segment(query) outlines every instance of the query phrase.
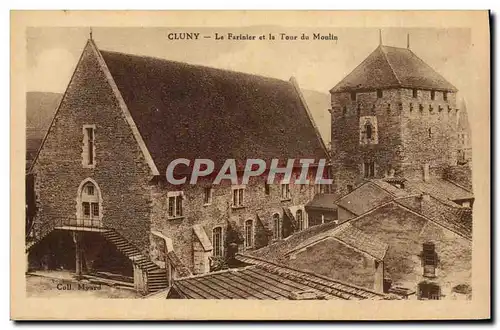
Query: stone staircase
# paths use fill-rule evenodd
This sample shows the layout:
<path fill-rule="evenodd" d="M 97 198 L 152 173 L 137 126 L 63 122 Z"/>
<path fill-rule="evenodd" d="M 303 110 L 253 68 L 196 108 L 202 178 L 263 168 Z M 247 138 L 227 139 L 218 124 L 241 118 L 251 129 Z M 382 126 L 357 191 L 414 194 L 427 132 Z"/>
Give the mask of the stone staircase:
<path fill-rule="evenodd" d="M 151 293 L 168 288 L 168 280 L 164 269 L 161 268 L 150 260 L 146 255 L 146 253 L 141 252 L 139 249 L 118 233 L 111 229 L 106 229 L 100 233 L 122 253 L 136 265 L 147 273 L 148 283 L 148 292 Z"/>

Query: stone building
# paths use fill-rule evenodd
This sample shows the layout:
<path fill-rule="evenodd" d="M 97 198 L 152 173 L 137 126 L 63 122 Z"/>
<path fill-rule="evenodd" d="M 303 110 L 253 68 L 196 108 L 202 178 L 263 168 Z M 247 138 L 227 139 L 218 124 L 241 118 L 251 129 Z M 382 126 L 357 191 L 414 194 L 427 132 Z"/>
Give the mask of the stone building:
<path fill-rule="evenodd" d="M 419 190 L 413 186 L 402 186 L 398 183 L 390 183 L 382 179 L 373 179 L 366 182 L 335 202 L 330 208 L 338 211 L 338 221 L 331 221 L 294 234 L 286 240 L 249 253 L 253 256 L 305 271 L 311 272 L 380 292 L 395 294 L 406 299 L 470 299 L 472 292 L 472 210 L 443 196 L 435 197 Z"/>
<path fill-rule="evenodd" d="M 33 223 L 27 231 L 27 250 L 31 267 L 40 267 L 41 260 L 50 259 L 50 267 L 66 267 L 80 274 L 87 272 L 110 271 L 103 260 L 126 260 L 112 270 L 121 270 L 134 279 L 137 289 L 146 293 L 167 287 L 169 278 L 221 268 L 239 251 L 261 247 L 307 227 L 307 215 L 303 206 L 321 189 L 313 181 L 319 160 L 328 158 L 326 149 L 295 81 L 287 81 L 152 58 L 99 50 L 92 39 L 86 45 L 40 149 L 29 172 L 34 182 Z M 167 165 L 177 158 L 198 159 L 212 159 L 215 163 L 215 170 L 219 170 L 226 159 L 235 159 L 239 175 L 247 158 L 264 159 L 267 164 L 276 157 L 282 166 L 290 159 L 314 159 L 310 172 L 311 184 L 297 185 L 293 183 L 301 168 L 296 166 L 290 183 L 281 182 L 279 175 L 273 184 L 267 184 L 262 177 L 253 177 L 247 185 L 233 184 L 226 179 L 216 186 L 210 177 L 201 178 L 195 186 L 188 183 L 174 186 L 165 179 Z M 174 173 L 180 177 L 188 174 L 189 167 Z"/>
<path fill-rule="evenodd" d="M 380 44 L 369 56 L 341 81 L 331 89 L 332 145 L 332 170 L 337 192 L 342 193 L 348 192 L 364 178 L 402 177 L 413 180 L 422 179 L 427 176 L 442 177 L 448 167 L 457 165 L 458 141 L 458 121 L 460 117 L 456 102 L 456 88 L 408 48 L 391 47 Z"/>

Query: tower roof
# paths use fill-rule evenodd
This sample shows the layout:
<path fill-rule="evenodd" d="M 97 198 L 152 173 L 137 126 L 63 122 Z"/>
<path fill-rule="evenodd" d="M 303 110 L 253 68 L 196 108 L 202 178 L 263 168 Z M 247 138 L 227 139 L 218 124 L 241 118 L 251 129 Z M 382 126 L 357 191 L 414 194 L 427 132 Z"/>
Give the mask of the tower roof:
<path fill-rule="evenodd" d="M 329 91 L 332 93 L 351 91 L 366 90 L 401 87 L 434 90 L 449 91 L 456 92 L 457 88 L 450 83 L 409 49 L 380 45 L 362 62 L 349 74 L 333 88 Z"/>

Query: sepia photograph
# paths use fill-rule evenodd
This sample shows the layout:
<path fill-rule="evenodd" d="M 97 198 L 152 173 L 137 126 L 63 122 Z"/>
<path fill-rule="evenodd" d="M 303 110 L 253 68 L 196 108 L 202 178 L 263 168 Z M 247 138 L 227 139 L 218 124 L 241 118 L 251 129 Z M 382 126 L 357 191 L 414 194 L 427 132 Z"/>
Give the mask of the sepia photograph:
<path fill-rule="evenodd" d="M 489 105 L 477 99 L 489 100 L 488 67 L 478 73 L 477 25 L 488 27 L 488 13 L 476 12 L 470 26 L 347 26 L 269 24 L 164 26 L 110 25 L 83 19 L 76 25 L 29 23 L 18 33 L 23 50 L 23 85 L 16 90 L 25 107 L 10 110 L 21 115 L 24 158 L 17 163 L 19 183 L 24 185 L 25 208 L 17 204 L 19 248 L 24 250 L 24 259 L 14 257 L 18 271 L 14 275 L 24 288 L 21 299 L 47 299 L 64 304 L 67 299 L 114 306 L 124 300 L 139 305 L 234 300 L 259 300 L 258 305 L 275 301 L 295 301 L 295 305 L 361 302 L 377 310 L 387 302 L 404 310 L 409 303 L 443 313 L 434 304 L 471 304 L 489 301 L 489 278 L 484 268 L 489 266 L 488 247 L 475 242 L 489 237 L 489 183 L 489 149 L 475 149 L 484 142 L 489 125 Z M 337 319 L 338 315 L 322 315 L 321 319 Z M 165 319 L 177 319 L 176 314 L 165 314 Z M 489 307 L 486 303 L 481 310 L 488 316 Z M 359 319 L 353 310 L 348 319 Z"/>

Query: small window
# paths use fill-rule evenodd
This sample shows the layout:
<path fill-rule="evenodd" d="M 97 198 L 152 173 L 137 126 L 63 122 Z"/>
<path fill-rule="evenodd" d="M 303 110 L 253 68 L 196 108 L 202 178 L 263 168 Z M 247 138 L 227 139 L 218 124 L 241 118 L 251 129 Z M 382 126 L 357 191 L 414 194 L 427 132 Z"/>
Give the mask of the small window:
<path fill-rule="evenodd" d="M 211 204 L 212 202 L 212 195 L 213 189 L 210 187 L 205 187 L 204 190 L 204 204 L 207 205 Z"/>
<path fill-rule="evenodd" d="M 431 138 L 432 138 L 433 131 L 431 127 L 429 127 L 428 130 L 428 137 Z"/>
<path fill-rule="evenodd" d="M 87 195 L 94 195 L 94 186 L 90 184 L 89 183 L 86 187 L 87 193 Z"/>
<path fill-rule="evenodd" d="M 281 199 L 284 200 L 289 200 L 291 198 L 290 191 L 290 185 L 288 184 L 281 184 Z"/>
<path fill-rule="evenodd" d="M 345 115 L 346 115 L 347 111 L 347 106 L 343 106 L 342 114 Z"/>
<path fill-rule="evenodd" d="M 422 282 L 418 284 L 418 299 L 431 300 L 440 300 L 441 296 L 441 293 L 440 286 L 434 283 Z"/>
<path fill-rule="evenodd" d="M 99 214 L 99 204 L 97 203 L 91 203 L 91 207 L 92 213 L 93 216 L 97 216 L 98 218 Z"/>
<path fill-rule="evenodd" d="M 281 239 L 281 219 L 279 214 L 277 213 L 273 215 L 273 238 L 276 239 Z"/>
<path fill-rule="evenodd" d="M 422 112 L 423 112 L 424 107 L 423 104 L 419 104 L 419 111 Z"/>
<path fill-rule="evenodd" d="M 266 182 L 265 181 L 264 187 L 265 193 L 266 195 L 270 195 L 270 184 Z"/>
<path fill-rule="evenodd" d="M 430 103 L 429 105 L 429 112 L 432 112 L 433 111 L 433 107 Z"/>
<path fill-rule="evenodd" d="M 368 139 L 372 139 L 372 126 L 369 122 L 365 124 L 365 130 L 366 138 Z"/>
<path fill-rule="evenodd" d="M 431 100 L 435 100 L 435 91 L 432 90 L 431 93 Z"/>
<path fill-rule="evenodd" d="M 83 165 L 89 167 L 93 167 L 95 164 L 95 127 L 93 126 L 85 125 L 84 128 L 84 138 L 83 145 L 84 143 L 83 160 Z"/>
<path fill-rule="evenodd" d="M 253 230 L 254 232 L 253 225 L 253 220 L 246 220 L 245 223 L 245 246 L 246 248 L 250 248 L 253 247 Z"/>
<path fill-rule="evenodd" d="M 413 98 L 417 98 L 418 96 L 418 90 L 417 89 L 413 89 L 412 94 L 413 94 Z"/>
<path fill-rule="evenodd" d="M 244 206 L 244 188 L 240 187 L 238 188 L 233 188 L 233 192 L 232 190 L 233 196 L 233 203 L 232 201 L 233 207 L 240 207 Z"/>
<path fill-rule="evenodd" d="M 183 215 L 183 197 L 181 192 L 170 192 L 171 196 L 168 197 L 168 216 L 169 218 L 182 217 Z"/>
<path fill-rule="evenodd" d="M 443 92 L 443 100 L 446 101 L 448 100 L 448 94 L 445 90 L 445 92 Z"/>
<path fill-rule="evenodd" d="M 83 202 L 82 204 L 83 208 L 83 212 L 84 216 L 90 216 L 91 212 L 91 210 L 90 203 L 88 202 Z"/>
<path fill-rule="evenodd" d="M 413 110 L 413 104 L 411 103 L 410 102 L 409 107 L 410 112 L 414 111 Z"/>
<path fill-rule="evenodd" d="M 389 114 L 391 111 L 391 104 L 389 104 L 391 103 L 387 104 L 387 113 Z"/>
<path fill-rule="evenodd" d="M 356 92 L 351 92 L 350 96 L 352 101 L 355 101 L 356 99 Z"/>
<path fill-rule="evenodd" d="M 372 161 L 368 162 L 365 162 L 363 165 L 364 177 L 366 178 L 370 178 L 375 176 L 375 163 Z"/>
<path fill-rule="evenodd" d="M 296 218 L 298 225 L 299 232 L 300 231 L 305 229 L 305 225 L 304 221 L 303 212 L 302 210 L 297 210 L 296 214 Z"/>
<path fill-rule="evenodd" d="M 321 194 L 325 192 L 325 185 L 321 184 L 315 184 L 314 187 L 314 193 L 317 194 Z"/>
<path fill-rule="evenodd" d="M 223 255 L 223 242 L 222 231 L 222 227 L 216 227 L 213 229 L 212 238 L 213 252 L 215 257 L 222 257 Z"/>
<path fill-rule="evenodd" d="M 377 90 L 377 98 L 382 98 L 383 96 L 383 91 L 381 90 Z"/>

